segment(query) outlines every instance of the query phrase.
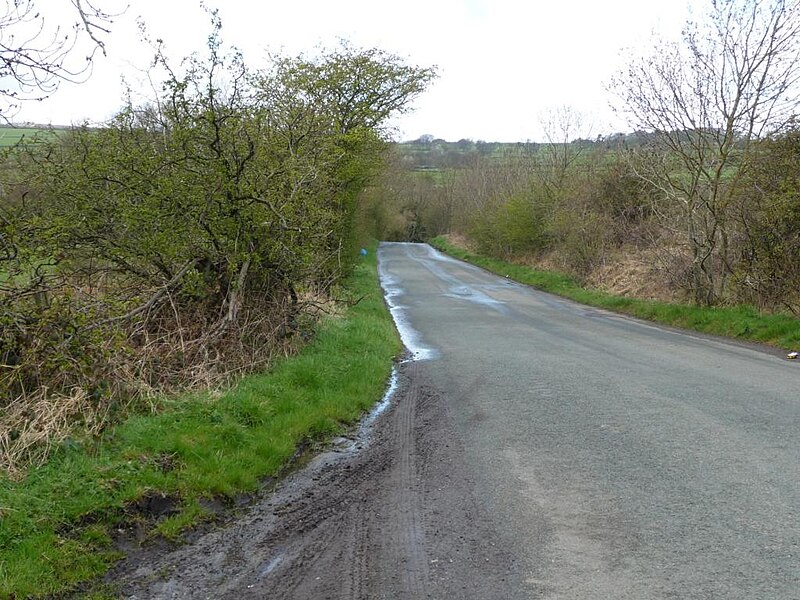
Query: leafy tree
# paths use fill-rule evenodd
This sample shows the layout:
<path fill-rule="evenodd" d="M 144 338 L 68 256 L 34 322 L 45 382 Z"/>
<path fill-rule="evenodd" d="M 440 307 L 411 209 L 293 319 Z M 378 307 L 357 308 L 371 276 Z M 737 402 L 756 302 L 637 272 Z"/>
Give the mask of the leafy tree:
<path fill-rule="evenodd" d="M 326 53 L 320 58 L 297 57 L 280 60 L 276 66 L 275 79 L 287 89 L 302 92 L 308 102 L 326 114 L 331 128 L 337 133 L 345 134 L 358 129 L 369 129 L 385 135 L 388 117 L 407 112 L 410 108 L 410 102 L 423 92 L 435 76 L 435 68 L 422 69 L 406 63 L 399 57 L 376 48 L 356 49 L 345 43 L 340 48 Z"/>
<path fill-rule="evenodd" d="M 491 203 L 474 219 L 471 228 L 471 235 L 478 245 L 479 250 L 490 255 L 505 258 L 517 255 L 529 255 L 542 250 L 549 241 L 547 202 L 543 197 L 543 192 L 534 188 L 525 192 L 519 192 L 507 198 L 497 199 Z"/>
<path fill-rule="evenodd" d="M 346 266 L 355 242 L 353 229 L 357 196 L 373 178 L 383 169 L 389 134 L 388 121 L 391 116 L 408 111 L 412 102 L 429 84 L 435 76 L 435 69 L 408 65 L 399 57 L 375 48 L 359 50 L 344 43 L 341 48 L 316 58 L 303 57 L 279 59 L 272 70 L 260 73 L 255 80 L 262 104 L 279 107 L 283 115 L 292 115 L 287 121 L 294 130 L 289 134 L 291 140 L 306 140 L 313 136 L 324 136 L 330 143 L 327 148 L 336 167 L 331 174 L 335 181 L 335 192 L 330 198 L 332 205 L 339 214 L 343 215 L 327 248 L 332 261 L 324 272 Z"/>

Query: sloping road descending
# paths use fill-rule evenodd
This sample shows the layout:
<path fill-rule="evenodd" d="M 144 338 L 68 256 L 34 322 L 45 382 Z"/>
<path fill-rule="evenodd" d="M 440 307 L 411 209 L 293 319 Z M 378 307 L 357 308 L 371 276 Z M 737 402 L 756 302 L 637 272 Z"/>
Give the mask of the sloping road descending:
<path fill-rule="evenodd" d="M 401 292 L 394 301 L 404 306 L 407 323 L 419 333 L 419 342 L 439 355 L 417 365 L 418 372 L 440 394 L 454 429 L 463 443 L 463 465 L 491 527 L 518 561 L 515 568 L 523 588 L 492 597 L 599 598 L 687 598 L 800 599 L 800 366 L 774 354 L 658 328 L 531 290 L 449 258 L 424 245 L 386 244 L 379 250 L 383 273 Z M 478 545 L 469 551 L 479 554 L 486 549 Z"/>
<path fill-rule="evenodd" d="M 780 599 L 800 599 L 800 366 L 779 354 L 663 329 L 540 293 L 443 256 L 426 245 L 382 244 L 378 252 L 385 291 L 406 343 L 418 359 L 400 367 L 398 391 L 391 406 L 375 420 L 373 432 L 361 451 L 329 452 L 254 506 L 245 516 L 163 556 L 146 557 L 114 574 L 129 598 L 446 599 Z"/>

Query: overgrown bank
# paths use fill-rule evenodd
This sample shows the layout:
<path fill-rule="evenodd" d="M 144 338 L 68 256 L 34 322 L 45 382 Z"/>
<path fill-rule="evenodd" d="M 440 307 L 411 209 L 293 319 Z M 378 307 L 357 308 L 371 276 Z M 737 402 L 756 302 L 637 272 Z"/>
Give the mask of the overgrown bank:
<path fill-rule="evenodd" d="M 330 300 L 330 292 L 352 269 L 360 235 L 355 226 L 360 193 L 383 169 L 388 140 L 387 120 L 405 111 L 434 75 L 381 50 L 343 47 L 312 57 L 273 57 L 261 69 L 246 65 L 241 53 L 222 44 L 219 20 L 214 12 L 206 55 L 194 54 L 175 67 L 155 43 L 152 79 L 163 83 L 147 102 L 134 102 L 132 92 L 121 111 L 103 127 L 79 127 L 0 153 L 0 470 L 20 477 L 31 464 L 42 464 L 51 449 L 70 437 L 96 435 L 157 395 L 228 385 L 239 376 L 265 369 L 274 358 L 296 349 L 314 314 Z"/>
<path fill-rule="evenodd" d="M 686 328 L 708 334 L 724 336 L 771 345 L 788 350 L 800 348 L 800 319 L 780 314 L 763 314 L 749 306 L 725 307 L 710 307 L 654 301 L 615 295 L 582 285 L 576 278 L 562 273 L 539 270 L 527 266 L 474 253 L 454 244 L 442 235 L 429 241 L 434 247 L 453 256 L 514 280 L 588 305 L 607 309 L 671 326 Z"/>
<path fill-rule="evenodd" d="M 71 589 L 103 573 L 120 555 L 117 530 L 133 531 L 142 526 L 152 535 L 176 536 L 184 527 L 214 516 L 206 507 L 211 498 L 233 499 L 238 493 L 258 490 L 264 478 L 278 474 L 304 442 L 320 440 L 342 430 L 343 424 L 354 420 L 383 394 L 393 358 L 401 347 L 378 285 L 374 252 L 356 268 L 343 293 L 350 306 L 343 315 L 326 317 L 314 340 L 298 356 L 280 361 L 269 373 L 248 377 L 223 394 L 202 394 L 159 402 L 154 414 L 130 418 L 92 444 L 64 443 L 46 465 L 30 471 L 22 482 L 0 479 L 0 597 L 35 597 Z M 164 497 L 171 507 L 157 518 L 141 508 Z"/>

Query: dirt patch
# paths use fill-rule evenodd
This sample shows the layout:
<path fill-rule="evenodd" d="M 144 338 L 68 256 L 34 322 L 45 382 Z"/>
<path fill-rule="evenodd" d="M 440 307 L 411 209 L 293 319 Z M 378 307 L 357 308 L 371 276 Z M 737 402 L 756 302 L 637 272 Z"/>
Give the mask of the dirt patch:
<path fill-rule="evenodd" d="M 515 597 L 513 582 L 514 557 L 502 552 L 503 544 L 495 538 L 462 466 L 463 445 L 448 425 L 446 397 L 425 383 L 412 362 L 400 368 L 398 390 L 392 404 L 374 422 L 367 438 L 339 440 L 335 448 L 316 457 L 305 468 L 282 481 L 274 491 L 255 501 L 240 517 L 204 533 L 179 548 L 146 547 L 112 571 L 106 581 L 118 585 L 121 598 L 222 598 L 349 599 L 458 597 L 462 598 Z"/>
<path fill-rule="evenodd" d="M 153 520 L 157 521 L 177 513 L 179 505 L 179 500 L 177 496 L 163 494 L 155 492 L 151 492 L 146 494 L 128 506 L 126 513 L 136 517 L 141 516 L 148 520 Z"/>

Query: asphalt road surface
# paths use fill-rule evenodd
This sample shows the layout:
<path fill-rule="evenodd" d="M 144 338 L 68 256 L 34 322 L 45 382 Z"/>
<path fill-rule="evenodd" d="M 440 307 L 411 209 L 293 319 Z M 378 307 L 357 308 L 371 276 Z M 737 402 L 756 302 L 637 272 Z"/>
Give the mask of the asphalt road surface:
<path fill-rule="evenodd" d="M 568 599 L 799 599 L 800 588 L 800 365 L 777 353 L 665 329 L 540 293 L 444 256 L 423 244 L 382 244 L 378 255 L 387 298 L 414 359 L 399 366 L 397 389 L 389 406 L 352 441 L 324 454 L 238 518 L 176 550 L 142 557 L 115 573 L 129 598 Z"/>

